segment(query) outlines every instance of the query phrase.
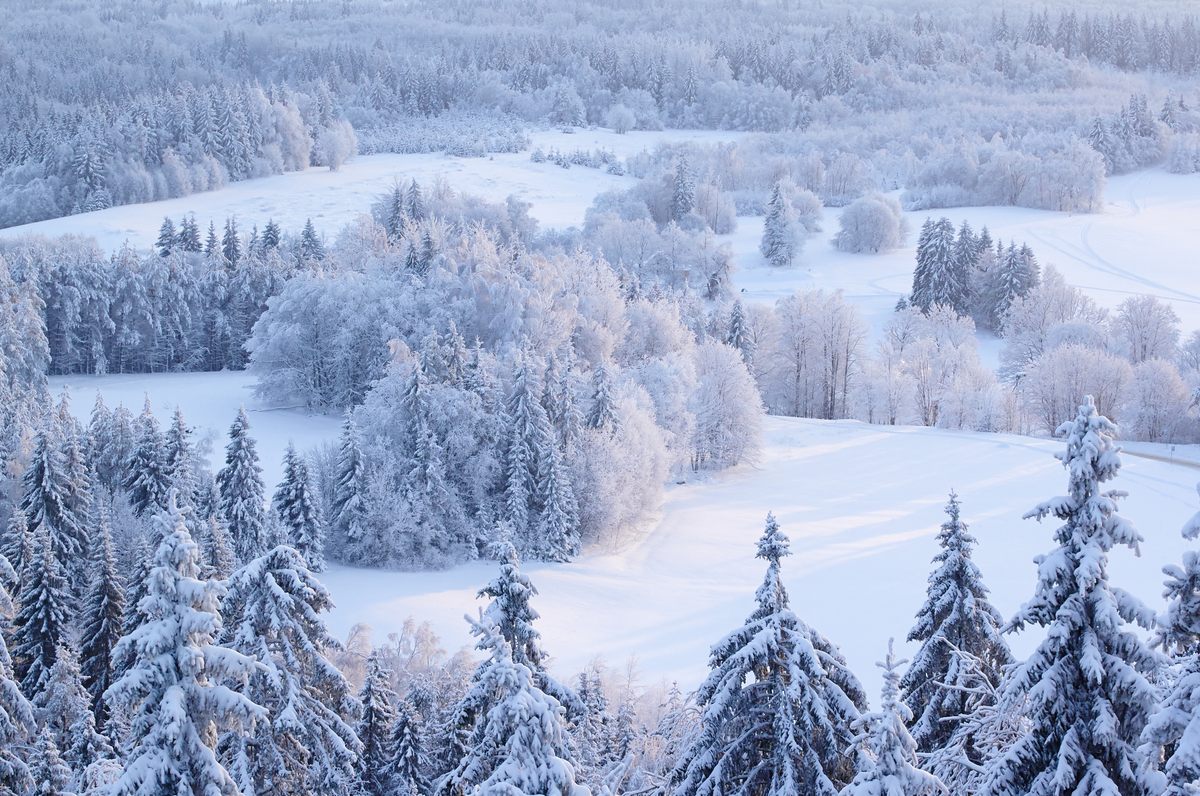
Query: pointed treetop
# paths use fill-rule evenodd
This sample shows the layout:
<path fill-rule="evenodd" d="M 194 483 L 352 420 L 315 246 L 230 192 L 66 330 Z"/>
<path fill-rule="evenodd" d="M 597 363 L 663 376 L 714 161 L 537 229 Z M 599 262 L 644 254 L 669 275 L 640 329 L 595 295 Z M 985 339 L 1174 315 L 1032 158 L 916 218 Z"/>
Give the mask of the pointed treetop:
<path fill-rule="evenodd" d="M 781 558 L 790 555 L 790 544 L 789 539 L 781 530 L 772 512 L 767 515 L 765 530 L 758 543 L 758 551 L 756 557 L 766 560 L 773 564 L 778 564 Z"/>

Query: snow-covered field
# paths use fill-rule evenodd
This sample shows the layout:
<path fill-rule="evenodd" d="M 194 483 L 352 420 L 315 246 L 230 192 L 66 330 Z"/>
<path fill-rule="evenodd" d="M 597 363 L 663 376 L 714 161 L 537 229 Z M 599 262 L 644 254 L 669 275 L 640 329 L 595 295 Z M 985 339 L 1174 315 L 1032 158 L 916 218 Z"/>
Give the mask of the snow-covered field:
<path fill-rule="evenodd" d="M 966 518 L 981 541 L 977 557 L 1001 610 L 1008 615 L 1032 593 L 1035 575 L 1032 556 L 1050 549 L 1053 525 L 1021 520 L 1021 513 L 1065 488 L 1065 474 L 1053 455 L 1060 442 L 1001 435 L 770 417 L 760 463 L 702 481 L 669 487 L 661 517 L 621 551 L 590 551 L 570 565 L 531 564 L 528 568 L 539 590 L 540 627 L 560 673 L 572 674 L 597 655 L 618 666 L 634 656 L 646 684 L 665 677 L 693 687 L 704 674 L 708 646 L 744 620 L 764 566 L 752 556 L 766 511 L 774 511 L 794 545 L 785 573 L 796 611 L 840 644 L 857 673 L 874 684 L 877 660 L 891 635 L 903 640 L 921 600 L 948 489 L 960 492 Z M 215 436 L 214 467 L 218 464 L 223 435 L 239 404 L 246 403 L 270 488 L 278 479 L 281 454 L 289 438 L 303 448 L 336 438 L 338 420 L 289 410 L 256 411 L 246 373 L 56 378 L 53 386 L 70 385 L 76 412 L 85 418 L 98 388 L 109 403 L 139 407 L 147 390 L 164 420 L 178 403 L 201 436 Z M 356 622 L 368 622 L 381 639 L 411 617 L 430 622 L 448 650 L 468 642 L 463 614 L 476 610 L 475 592 L 493 575 L 489 563 L 477 563 L 442 572 L 409 573 L 333 568 L 323 576 L 338 603 L 330 625 L 341 636 Z M 1113 556 L 1112 579 L 1157 608 L 1162 564 L 1178 561 L 1185 546 L 1178 529 L 1200 506 L 1193 486 L 1200 476 L 1193 451 L 1176 451 L 1189 465 L 1128 456 L 1116 487 L 1131 492 L 1123 510 L 1146 536 L 1141 559 L 1123 550 Z M 1167 448 L 1139 445 L 1139 452 L 1167 456 Z M 1033 640 L 1023 637 L 1016 646 L 1026 650 Z"/>
<path fill-rule="evenodd" d="M 544 227 L 561 228 L 581 224 L 585 211 L 598 193 L 635 184 L 635 178 L 610 175 L 600 170 L 576 166 L 566 170 L 550 162 L 533 163 L 527 151 L 513 154 L 496 154 L 483 158 L 461 158 L 438 154 L 381 154 L 355 157 L 334 173 L 323 167 L 232 183 L 218 190 L 150 203 L 127 205 L 0 230 L 0 236 L 78 234 L 94 236 L 102 248 L 113 251 L 127 242 L 136 247 L 153 246 L 164 215 L 176 220 L 193 212 L 203 227 L 213 219 L 219 228 L 226 217 L 235 217 L 243 227 L 272 219 L 288 231 L 299 231 L 310 218 L 319 231 L 332 235 L 370 209 L 372 203 L 399 182 L 415 179 L 427 188 L 440 179 L 456 191 L 499 201 L 513 195 L 531 204 L 531 214 Z M 666 142 L 688 141 L 711 142 L 735 140 L 744 134 L 718 131 L 635 131 L 622 135 L 603 130 L 580 130 L 576 132 L 542 131 L 531 134 L 531 146 L 562 151 L 605 149 L 623 159 Z"/>

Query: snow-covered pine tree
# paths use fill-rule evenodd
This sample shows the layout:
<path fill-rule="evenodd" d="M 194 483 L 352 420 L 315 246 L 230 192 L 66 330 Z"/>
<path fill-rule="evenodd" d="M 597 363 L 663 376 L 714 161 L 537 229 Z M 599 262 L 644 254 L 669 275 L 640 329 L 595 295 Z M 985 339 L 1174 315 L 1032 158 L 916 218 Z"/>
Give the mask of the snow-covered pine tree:
<path fill-rule="evenodd" d="M 567 562 L 580 553 L 580 541 L 578 509 L 572 484 L 563 460 L 563 455 L 554 440 L 545 440 L 546 446 L 539 456 L 541 464 L 538 475 L 540 490 L 538 495 L 541 511 L 536 529 L 530 544 L 530 557 L 548 561 Z"/>
<path fill-rule="evenodd" d="M 274 496 L 273 505 L 287 533 L 288 543 L 302 555 L 310 570 L 317 573 L 324 569 L 324 523 L 319 514 L 309 477 L 307 464 L 289 441 L 284 457 L 283 478 Z"/>
<path fill-rule="evenodd" d="M 301 233 L 299 244 L 299 256 L 303 262 L 319 262 L 325 259 L 325 247 L 310 218 L 306 221 Z"/>
<path fill-rule="evenodd" d="M 679 796 L 720 796 L 731 793 L 754 793 L 763 796 L 791 796 L 798 793 L 829 796 L 845 786 L 853 776 L 853 766 L 844 753 L 853 739 L 852 725 L 866 706 L 862 689 L 830 643 L 802 622 L 790 609 L 780 570 L 781 559 L 790 554 L 789 541 L 770 514 L 756 554 L 768 562 L 767 573 L 755 596 L 758 606 L 745 625 L 715 645 L 710 656 L 710 674 L 697 693 L 697 704 L 702 709 L 701 727 L 671 773 L 669 793 Z"/>
<path fill-rule="evenodd" d="M 196 223 L 196 216 L 190 215 L 182 218 L 179 223 L 179 247 L 186 252 L 196 252 L 200 251 L 202 247 L 200 243 L 200 225 Z"/>
<path fill-rule="evenodd" d="M 91 698 L 82 683 L 78 653 L 70 644 L 64 644 L 59 647 L 55 662 L 32 701 L 41 727 L 49 730 L 57 747 L 77 781 L 88 766 L 99 760 L 112 758 L 114 753 L 109 740 L 98 732 L 90 704 Z"/>
<path fill-rule="evenodd" d="M 238 562 L 245 564 L 267 551 L 264 487 L 254 439 L 249 436 L 249 422 L 243 406 L 231 427 L 226 452 L 225 466 L 217 473 L 217 482 L 220 494 L 220 512 L 227 524 Z"/>
<path fill-rule="evenodd" d="M 392 796 L 432 796 L 432 785 L 428 777 L 429 763 L 424 752 L 419 723 L 407 700 L 400 700 L 396 707 L 396 718 L 391 731 L 387 774 Z"/>
<path fill-rule="evenodd" d="M 15 674 L 26 696 L 37 694 L 57 657 L 58 648 L 67 638 L 71 613 L 70 594 L 61 566 L 52 546 L 47 528 L 43 523 L 34 533 L 33 556 L 27 561 L 21 576 L 22 587 L 18 596 L 18 609 L 13 619 L 12 646 Z"/>
<path fill-rule="evenodd" d="M 1153 777 L 1141 767 L 1136 746 L 1155 703 L 1154 689 L 1146 677 L 1157 668 L 1157 657 L 1130 625 L 1149 627 L 1153 614 L 1129 594 L 1108 584 L 1108 553 L 1119 544 L 1136 550 L 1141 538 L 1133 526 L 1117 513 L 1117 501 L 1124 493 L 1102 490 L 1103 484 L 1116 476 L 1120 467 L 1119 450 L 1113 442 L 1117 427 L 1097 412 L 1093 398 L 1087 395 L 1075 419 L 1060 426 L 1057 433 L 1066 437 L 1066 450 L 1058 455 L 1069 474 L 1068 495 L 1045 501 L 1025 516 L 1040 519 L 1052 515 L 1064 522 L 1054 535 L 1057 548 L 1037 559 L 1039 575 L 1035 593 L 1010 622 L 1007 629 L 1018 630 L 1032 624 L 1046 628 L 1046 636 L 1029 658 L 1009 671 L 1003 691 L 1002 708 L 1023 703 L 1029 731 L 989 763 L 981 793 L 990 796 L 1152 793 Z"/>
<path fill-rule="evenodd" d="M 0 586 L 14 592 L 19 589 L 20 581 L 19 573 L 23 570 L 26 561 L 33 551 L 32 534 L 24 511 L 18 509 L 13 511 L 6 528 L 0 550 L 0 556 L 9 563 L 0 575 Z"/>
<path fill-rule="evenodd" d="M 339 552 L 343 557 L 353 559 L 355 545 L 362 539 L 365 528 L 365 504 L 363 496 L 365 485 L 365 466 L 358 431 L 352 413 L 348 412 L 342 428 L 336 470 L 330 521 L 332 531 Z"/>
<path fill-rule="evenodd" d="M 191 429 L 187 426 L 180 408 L 176 407 L 171 424 L 164 435 L 162 462 L 166 482 L 176 490 L 177 500 L 181 506 L 194 506 L 196 502 L 197 481 L 194 463 L 194 453 L 191 441 Z"/>
<path fill-rule="evenodd" d="M 147 397 L 141 416 L 138 418 L 135 444 L 126 467 L 123 485 L 136 515 L 140 517 L 148 513 L 152 514 L 165 508 L 167 493 L 171 487 L 164 459 L 164 439 Z"/>
<path fill-rule="evenodd" d="M 203 565 L 202 570 L 205 577 L 221 580 L 228 578 L 236 568 L 236 557 L 228 530 L 219 516 L 208 516 L 204 529 L 204 537 L 201 544 Z"/>
<path fill-rule="evenodd" d="M 226 218 L 221 244 L 221 253 L 228 266 L 232 267 L 237 265 L 242 256 L 242 244 L 236 221 L 233 217 Z"/>
<path fill-rule="evenodd" d="M 261 239 L 261 246 L 264 252 L 279 248 L 282 234 L 279 225 L 270 218 L 264 227 Z"/>
<path fill-rule="evenodd" d="M 477 597 L 492 599 L 484 611 L 485 625 L 496 627 L 510 647 L 513 661 L 529 667 L 537 687 L 559 702 L 572 720 L 583 716 L 585 707 L 575 692 L 548 674 L 547 669 L 549 657 L 542 646 L 540 632 L 533 626 L 540 614 L 531 606 L 531 599 L 539 593 L 530 579 L 521 571 L 519 554 L 511 543 L 503 540 L 497 544 L 497 557 L 501 566 L 498 575 L 477 593 Z"/>
<path fill-rule="evenodd" d="M 89 693 L 98 728 L 103 732 L 108 721 L 108 706 L 102 698 L 113 679 L 113 652 L 122 633 L 122 623 L 125 610 L 124 586 L 117 572 L 112 539 L 108 518 L 105 514 L 100 521 L 97 537 L 93 541 L 91 560 L 92 579 L 84 598 L 79 619 L 81 673 L 83 682 Z"/>
<path fill-rule="evenodd" d="M 227 624 L 226 645 L 258 663 L 260 668 L 250 676 L 245 696 L 266 709 L 269 718 L 252 738 L 240 732 L 231 733 L 227 743 L 247 780 L 239 783 L 245 793 L 265 793 L 272 783 L 282 792 L 341 794 L 353 790 L 359 742 L 348 722 L 357 709 L 346 678 L 326 656 L 324 650 L 338 647 L 319 616 L 333 607 L 329 593 L 310 571 L 303 556 L 290 546 L 278 546 L 240 568 L 230 577 L 224 602 Z"/>
<path fill-rule="evenodd" d="M 927 752 L 943 747 L 968 709 L 978 672 L 963 671 L 961 651 L 974 656 L 983 666 L 982 673 L 994 687 L 999 684 L 1005 667 L 1012 662 L 1012 656 L 1001 634 L 1004 619 L 988 600 L 989 592 L 972 557 L 972 550 L 977 543 L 962 520 L 958 496 L 952 491 L 945 509 L 947 517 L 936 537 L 941 549 L 933 560 L 936 566 L 928 578 L 927 596 L 907 640 L 920 642 L 921 646 L 900 682 L 903 701 L 914 718 L 910 728 L 918 747 Z M 983 763 L 979 756 L 972 756 L 973 763 Z"/>
<path fill-rule="evenodd" d="M 5 584 L 16 579 L 9 561 L 0 554 L 0 639 L 0 792 L 7 796 L 25 793 L 30 783 L 30 774 L 28 766 L 30 751 L 29 746 L 36 728 L 36 721 L 32 706 L 20 688 L 12 670 L 12 663 L 6 642 L 9 628 L 6 617 L 12 613 L 13 607 L 11 596 Z"/>
<path fill-rule="evenodd" d="M 202 794 L 209 796 L 239 796 L 239 788 L 215 754 L 213 731 L 267 720 L 266 711 L 226 684 L 246 680 L 257 668 L 252 660 L 215 642 L 222 630 L 219 608 L 223 590 L 218 582 L 199 580 L 199 554 L 172 496 L 168 498 L 169 510 L 156 518 L 162 537 L 149 572 L 147 593 L 141 604 L 142 623 L 119 641 L 115 655 L 131 659 L 131 665 L 107 691 L 104 699 L 131 714 L 128 752 L 121 777 L 111 790 L 113 796 L 155 793 Z"/>
<path fill-rule="evenodd" d="M 1166 576 L 1164 595 L 1168 602 L 1166 611 L 1157 619 L 1156 643 L 1175 658 L 1175 676 L 1142 733 L 1142 741 L 1147 760 L 1154 771 L 1149 774 L 1153 779 L 1152 792 L 1166 796 L 1192 796 L 1200 790 L 1200 551 L 1189 550 L 1184 553 L 1182 565 L 1168 565 L 1162 570 Z M 1193 541 L 1200 537 L 1200 513 L 1196 513 L 1183 528 L 1183 538 Z"/>
<path fill-rule="evenodd" d="M 775 183 L 768 204 L 760 247 L 760 252 L 770 265 L 777 267 L 785 267 L 793 264 L 799 251 L 800 234 L 794 212 L 788 199 L 784 196 L 781 184 Z"/>
<path fill-rule="evenodd" d="M 414 364 L 405 385 L 402 401 L 405 417 L 407 469 L 403 477 L 402 490 L 406 505 L 396 545 L 400 561 L 409 564 L 440 565 L 461 560 L 474 554 L 465 511 L 447 471 L 443 443 L 434 425 L 426 377 L 426 365 L 423 359 Z"/>
<path fill-rule="evenodd" d="M 396 705 L 399 699 L 390 684 L 391 672 L 384 664 L 378 651 L 371 654 L 367 662 L 367 674 L 358 697 L 361 708 L 360 718 L 356 726 L 356 734 L 361 744 L 357 772 L 359 789 L 367 796 L 391 796 L 388 768 L 391 750 L 391 732 L 397 717 Z"/>
<path fill-rule="evenodd" d="M 64 761 L 49 729 L 44 727 L 38 734 L 31 758 L 31 777 L 36 786 L 29 792 L 30 796 L 76 796 L 70 786 L 75 775 Z"/>
<path fill-rule="evenodd" d="M 50 429 L 42 428 L 36 435 L 30 463 L 23 476 L 23 491 L 20 507 L 27 517 L 29 531 L 36 540 L 40 531 L 45 533 L 47 543 L 60 570 L 70 562 L 79 561 L 85 552 L 83 519 L 76 515 L 72 505 L 75 488 L 70 482 L 69 474 L 60 449 Z"/>
<path fill-rule="evenodd" d="M 591 405 L 586 418 L 586 426 L 591 429 L 600 430 L 614 430 L 620 422 L 612 392 L 612 387 L 605 364 L 601 363 L 593 371 Z"/>
<path fill-rule="evenodd" d="M 165 258 L 171 254 L 179 243 L 179 237 L 175 227 L 174 223 L 170 217 L 164 217 L 155 246 L 160 256 Z"/>
<path fill-rule="evenodd" d="M 561 705 L 537 686 L 530 668 L 513 660 L 512 649 L 498 628 L 482 615 L 478 621 L 472 621 L 472 632 L 480 640 L 477 647 L 489 655 L 481 666 L 465 700 L 484 707 L 471 731 L 464 755 L 457 767 L 439 780 L 436 792 L 442 796 L 457 796 L 468 793 L 480 796 L 533 796 L 537 794 L 556 794 L 560 796 L 590 796 L 589 790 L 576 782 Z"/>
<path fill-rule="evenodd" d="M 736 301 L 732 308 L 725 342 L 739 351 L 748 368 L 752 368 L 755 350 L 755 344 L 747 322 L 744 306 L 741 301 Z"/>
<path fill-rule="evenodd" d="M 417 181 L 413 178 L 408 188 L 406 200 L 406 213 L 408 217 L 418 222 L 425 220 L 427 213 L 427 209 L 422 189 Z"/>
<path fill-rule="evenodd" d="M 517 544 L 524 551 L 538 551 L 541 547 L 538 537 L 538 513 L 541 507 L 543 461 L 554 444 L 549 420 L 539 398 L 540 389 L 528 354 L 522 354 L 517 364 L 506 408 L 509 433 L 504 462 L 505 488 L 505 519 L 511 527 Z"/>
<path fill-rule="evenodd" d="M 950 219 L 944 217 L 930 224 L 928 231 L 923 227 L 918 245 L 917 259 L 911 296 L 911 303 L 927 313 L 933 306 L 944 305 L 955 309 L 968 307 L 967 277 L 955 255 L 955 228 Z"/>
<path fill-rule="evenodd" d="M 680 157 L 677 161 L 672 181 L 671 214 L 671 219 L 678 222 L 685 218 L 694 209 L 696 202 L 696 187 L 695 178 L 686 157 Z"/>
<path fill-rule="evenodd" d="M 897 670 L 905 661 L 896 661 L 890 639 L 886 661 L 876 664 L 885 671 L 881 707 L 879 711 L 864 715 L 853 724 L 856 731 L 855 746 L 859 748 L 857 773 L 851 783 L 841 791 L 841 796 L 917 796 L 921 794 L 946 793 L 946 788 L 937 778 L 917 766 L 917 744 L 907 730 L 906 723 L 912 720 L 912 714 L 900 699 L 900 675 Z"/>

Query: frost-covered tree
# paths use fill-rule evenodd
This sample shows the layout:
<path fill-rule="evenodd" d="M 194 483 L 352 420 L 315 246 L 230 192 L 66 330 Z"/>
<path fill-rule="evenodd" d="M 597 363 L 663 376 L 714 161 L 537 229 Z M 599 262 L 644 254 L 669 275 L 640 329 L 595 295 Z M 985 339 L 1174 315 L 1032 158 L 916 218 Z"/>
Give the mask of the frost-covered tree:
<path fill-rule="evenodd" d="M 1117 475 L 1121 460 L 1113 440 L 1117 427 L 1097 413 L 1094 401 L 1088 395 L 1074 420 L 1064 423 L 1057 432 L 1066 437 L 1066 450 L 1057 455 L 1069 473 L 1068 494 L 1042 503 L 1025 516 L 1040 519 L 1052 515 L 1063 521 L 1054 538 L 1058 547 L 1038 559 L 1038 583 L 1033 598 L 1022 607 L 1007 627 L 1016 631 L 1030 624 L 1047 628 L 1046 636 L 1027 660 L 1017 665 L 1006 679 L 1002 707 L 1014 709 L 1021 702 L 1029 731 L 990 762 L 982 791 L 987 796 L 1013 796 L 1017 794 L 1152 793 L 1153 778 L 1141 768 L 1137 745 L 1156 700 L 1148 676 L 1157 668 L 1157 658 L 1132 626 L 1149 627 L 1153 614 L 1126 592 L 1108 584 L 1108 554 L 1117 545 L 1136 549 L 1142 537 L 1117 511 L 1117 501 L 1123 493 L 1103 490 L 1103 484 Z"/>
<path fill-rule="evenodd" d="M 859 748 L 858 771 L 853 780 L 841 792 L 841 796 L 917 796 L 925 794 L 946 792 L 946 788 L 934 776 L 919 768 L 917 758 L 917 745 L 905 725 L 912 720 L 912 713 L 900 698 L 900 674 L 898 669 L 905 661 L 896 661 L 890 639 L 886 661 L 877 664 L 885 672 L 880 710 L 864 715 L 853 724 L 856 731 L 855 744 Z"/>
<path fill-rule="evenodd" d="M 136 440 L 126 467 L 123 485 L 136 515 L 140 517 L 148 513 L 153 513 L 165 508 L 167 493 L 171 486 L 164 457 L 164 439 L 147 397 L 143 411 L 137 422 Z"/>
<path fill-rule="evenodd" d="M 692 212 L 696 204 L 696 183 L 690 164 L 686 158 L 681 157 L 677 162 L 671 183 L 671 219 L 677 222 L 681 221 Z"/>
<path fill-rule="evenodd" d="M 43 525 L 33 535 L 33 554 L 26 563 L 21 574 L 21 589 L 18 596 L 18 609 L 13 619 L 12 648 L 15 675 L 26 695 L 31 696 L 37 693 L 57 658 L 58 649 L 67 640 L 70 618 L 72 614 L 69 589 L 64 576 L 62 567 L 54 551 L 47 528 Z"/>
<path fill-rule="evenodd" d="M 23 491 L 20 508 L 28 518 L 28 530 L 36 538 L 38 533 L 44 533 L 47 545 L 60 569 L 80 560 L 84 553 L 84 518 L 77 516 L 73 499 L 76 485 L 72 484 L 70 474 L 56 440 L 51 429 L 43 428 L 35 437 L 32 459 L 23 476 Z"/>
<path fill-rule="evenodd" d="M 873 254 L 890 250 L 903 245 L 906 233 L 904 217 L 897 199 L 877 193 L 873 193 L 859 198 L 843 209 L 839 219 L 840 228 L 833 240 L 835 246 L 842 251 Z"/>
<path fill-rule="evenodd" d="M 122 775 L 110 792 L 116 796 L 153 793 L 202 794 L 209 796 L 239 796 L 239 788 L 216 755 L 213 730 L 252 725 L 267 718 L 266 711 L 229 686 L 255 673 L 254 661 L 216 642 L 222 631 L 219 607 L 223 589 L 217 582 L 199 580 L 199 553 L 172 498 L 168 502 L 170 510 L 156 518 L 162 537 L 148 575 L 147 593 L 140 606 L 144 621 L 118 642 L 117 656 L 129 655 L 131 666 L 105 693 L 105 700 L 130 715 L 128 750 Z"/>
<path fill-rule="evenodd" d="M 796 220 L 794 211 L 780 184 L 776 182 L 769 199 L 759 251 L 771 266 L 784 267 L 792 265 L 798 255 L 803 244 L 802 229 Z"/>
<path fill-rule="evenodd" d="M 387 772 L 392 796 L 431 796 L 432 786 L 427 774 L 429 764 L 425 753 L 418 720 L 407 701 L 401 700 L 397 705 L 396 718 L 391 731 L 390 756 Z"/>
<path fill-rule="evenodd" d="M 561 705 L 537 686 L 530 668 L 514 660 L 511 647 L 497 628 L 483 618 L 473 624 L 473 632 L 480 640 L 478 647 L 489 655 L 481 667 L 466 699 L 488 705 L 471 730 L 466 754 L 455 769 L 438 781 L 437 792 L 442 795 L 474 793 L 480 796 L 510 796 L 544 794 L 559 794 L 563 796 L 589 796 L 590 790 L 577 783 Z"/>
<path fill-rule="evenodd" d="M 208 518 L 204 528 L 204 534 L 201 544 L 204 576 L 218 579 L 226 579 L 232 574 L 237 565 L 236 558 L 228 528 L 220 517 L 214 514 Z"/>
<path fill-rule="evenodd" d="M 6 558 L 0 556 L 0 603 L 0 630 L 5 631 L 0 633 L 0 792 L 7 796 L 13 796 L 24 793 L 30 781 L 29 762 L 30 741 L 36 728 L 36 721 L 32 706 L 20 688 L 14 674 L 7 644 L 8 629 L 6 617 L 12 612 L 13 606 L 11 597 L 5 584 L 16 578 L 11 566 Z"/>
<path fill-rule="evenodd" d="M 311 572 L 304 557 L 292 547 L 278 546 L 240 568 L 229 579 L 224 605 L 228 626 L 225 637 L 226 645 L 260 664 L 246 685 L 245 696 L 267 710 L 268 720 L 250 737 L 239 731 L 230 735 L 231 756 L 238 761 L 238 774 L 247 778 L 239 783 L 244 793 L 348 793 L 352 790 L 359 742 L 349 723 L 357 708 L 346 679 L 325 654 L 339 645 L 326 629 L 320 615 L 333 607 L 329 593 Z"/>
<path fill-rule="evenodd" d="M 163 435 L 163 469 L 169 488 L 174 488 L 180 505 L 191 507 L 196 502 L 197 478 L 195 467 L 193 446 L 191 440 L 192 432 L 185 422 L 181 409 L 177 407 L 174 413 L 171 424 Z"/>
<path fill-rule="evenodd" d="M 324 523 L 319 514 L 306 463 L 290 442 L 284 456 L 283 478 L 274 496 L 273 505 L 287 533 L 288 543 L 301 553 L 311 570 L 317 573 L 324 568 Z"/>
<path fill-rule="evenodd" d="M 95 720 L 90 704 L 90 696 L 83 686 L 80 671 L 78 654 L 72 646 L 64 645 L 59 648 L 56 660 L 33 700 L 35 711 L 43 728 L 49 730 L 67 765 L 78 779 L 88 766 L 102 759 L 113 758 L 113 749 L 108 739 L 97 731 Z"/>
<path fill-rule="evenodd" d="M 164 217 L 155 246 L 160 256 L 165 258 L 169 256 L 179 244 L 179 235 L 176 230 L 173 220 L 169 217 Z"/>
<path fill-rule="evenodd" d="M 71 786 L 74 775 L 69 766 L 63 761 L 50 729 L 44 727 L 38 734 L 36 744 L 31 755 L 31 777 L 36 786 L 29 792 L 30 796 L 75 796 Z"/>
<path fill-rule="evenodd" d="M 781 559 L 790 554 L 789 541 L 770 514 L 756 554 L 768 563 L 767 573 L 756 595 L 758 606 L 745 625 L 715 645 L 710 656 L 710 674 L 697 692 L 697 703 L 702 711 L 701 727 L 670 775 L 670 792 L 676 796 L 720 796 L 731 793 L 753 793 L 768 796 L 789 796 L 793 794 L 836 794 L 853 777 L 853 767 L 845 753 L 853 738 L 852 727 L 866 703 L 861 687 L 834 646 L 802 622 L 790 609 L 780 570 Z"/>
<path fill-rule="evenodd" d="M 1157 620 L 1156 642 L 1175 658 L 1178 670 L 1143 731 L 1142 740 L 1150 772 L 1152 792 L 1169 796 L 1192 796 L 1200 786 L 1200 552 L 1189 550 L 1184 553 L 1182 565 L 1168 565 L 1162 570 L 1166 576 L 1164 595 L 1168 602 L 1166 610 Z M 1192 542 L 1200 536 L 1200 512 L 1185 524 L 1181 535 Z"/>
<path fill-rule="evenodd" d="M 918 242 L 916 266 L 914 272 L 911 300 L 912 304 L 925 312 L 938 305 L 948 306 L 963 315 L 968 309 L 968 275 L 962 262 L 955 255 L 956 238 L 954 225 L 949 219 L 944 217 L 935 222 L 928 222 Z"/>
<path fill-rule="evenodd" d="M 84 684 L 90 694 L 98 728 L 102 730 L 107 726 L 108 706 L 102 696 L 112 682 L 114 672 L 113 653 L 122 632 L 122 622 L 125 611 L 124 585 L 117 571 L 112 539 L 107 516 L 100 521 L 97 537 L 93 541 L 91 559 L 92 579 L 83 601 L 79 619 L 81 673 Z"/>
<path fill-rule="evenodd" d="M 358 431 L 352 413 L 348 413 L 342 429 L 334 480 L 334 490 L 330 514 L 330 527 L 339 551 L 343 556 L 352 552 L 354 545 L 362 539 L 365 531 L 365 505 L 363 491 L 366 485 L 365 465 Z"/>
<path fill-rule="evenodd" d="M 538 688 L 555 698 L 573 718 L 583 714 L 583 706 L 575 692 L 548 674 L 547 669 L 549 657 L 542 646 L 540 632 L 533 626 L 540 614 L 531 606 L 531 599 L 539 593 L 529 578 L 521 571 L 519 555 L 511 543 L 503 541 L 497 545 L 500 568 L 498 575 L 479 592 L 477 597 L 491 600 L 484 612 L 485 623 L 490 627 L 495 627 L 511 648 L 511 656 L 515 662 L 528 667 Z"/>
<path fill-rule="evenodd" d="M 391 672 L 384 664 L 377 650 L 368 658 L 366 678 L 358 697 L 361 708 L 360 718 L 356 726 L 356 735 L 361 744 L 361 751 L 358 758 L 358 787 L 368 796 L 388 796 L 392 793 L 388 775 L 391 747 L 391 732 L 397 717 L 396 706 L 398 698 L 390 684 Z"/>
<path fill-rule="evenodd" d="M 619 419 L 608 373 L 604 365 L 600 363 L 593 372 L 591 405 L 585 420 L 587 428 L 600 430 L 613 428 L 619 423 Z"/>
<path fill-rule="evenodd" d="M 244 408 L 241 409 L 229 432 L 230 441 L 227 445 L 225 464 L 216 477 L 220 495 L 220 512 L 227 524 L 238 562 L 245 564 L 267 551 L 264 487 L 254 439 L 249 436 L 249 422 Z"/>
<path fill-rule="evenodd" d="M 941 549 L 933 560 L 937 568 L 929 575 L 926 600 L 907 639 L 922 644 L 900 682 L 903 702 L 912 715 L 911 732 L 919 748 L 930 751 L 944 747 L 958 725 L 977 703 L 971 699 L 981 674 L 994 686 L 999 684 L 1004 668 L 1012 662 L 1012 656 L 1001 634 L 1004 619 L 988 600 L 989 592 L 971 555 L 977 542 L 961 518 L 961 507 L 957 495 L 951 492 L 945 511 L 947 518 L 936 537 Z M 984 668 L 965 670 L 962 652 L 967 653 Z M 977 754 L 972 762 L 983 763 Z"/>

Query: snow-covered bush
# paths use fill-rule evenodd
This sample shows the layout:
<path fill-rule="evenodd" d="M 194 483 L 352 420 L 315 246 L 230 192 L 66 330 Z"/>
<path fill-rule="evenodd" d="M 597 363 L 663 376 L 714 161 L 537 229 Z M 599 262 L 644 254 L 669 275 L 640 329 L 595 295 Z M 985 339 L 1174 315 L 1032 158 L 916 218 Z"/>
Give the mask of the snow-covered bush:
<path fill-rule="evenodd" d="M 843 251 L 861 253 L 878 253 L 902 246 L 906 233 L 905 222 L 899 203 L 895 198 L 875 193 L 857 199 L 842 210 L 839 220 L 840 228 L 834 239 L 834 246 Z"/>

